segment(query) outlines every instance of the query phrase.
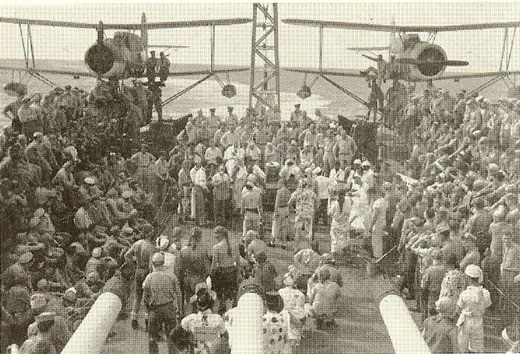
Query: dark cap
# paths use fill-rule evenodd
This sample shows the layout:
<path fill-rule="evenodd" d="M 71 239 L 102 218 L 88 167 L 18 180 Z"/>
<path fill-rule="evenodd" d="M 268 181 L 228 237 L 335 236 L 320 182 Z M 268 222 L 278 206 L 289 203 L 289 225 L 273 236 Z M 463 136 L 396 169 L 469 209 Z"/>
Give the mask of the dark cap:
<path fill-rule="evenodd" d="M 262 252 L 254 256 L 255 260 L 260 263 L 262 263 L 266 261 L 267 261 L 267 256 L 265 252 Z"/>

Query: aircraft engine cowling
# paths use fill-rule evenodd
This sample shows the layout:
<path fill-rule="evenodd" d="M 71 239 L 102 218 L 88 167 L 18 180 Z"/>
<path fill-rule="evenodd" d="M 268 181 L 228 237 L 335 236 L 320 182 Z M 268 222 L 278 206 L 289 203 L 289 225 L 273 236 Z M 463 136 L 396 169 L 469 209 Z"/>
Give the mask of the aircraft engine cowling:
<path fill-rule="evenodd" d="M 114 55 L 111 49 L 107 46 L 103 44 L 94 44 L 86 51 L 85 56 L 85 61 L 89 68 L 96 73 L 101 75 L 105 74 L 111 70 L 113 66 L 114 62 Z"/>
<path fill-rule="evenodd" d="M 87 50 L 85 54 L 85 62 L 92 71 L 104 78 L 113 78 L 120 79 L 125 77 L 130 55 L 128 49 L 127 49 L 116 44 L 113 39 L 107 39 L 101 45 L 96 43 Z"/>
<path fill-rule="evenodd" d="M 441 62 L 447 60 L 447 55 L 443 48 L 437 45 L 424 42 L 422 42 L 415 45 L 409 52 L 405 54 L 404 58 L 417 60 L 419 63 L 415 65 L 413 64 L 408 64 L 410 79 L 413 81 L 421 81 L 433 79 L 442 74 L 446 70 L 446 65 L 444 64 L 426 63 L 429 62 Z"/>

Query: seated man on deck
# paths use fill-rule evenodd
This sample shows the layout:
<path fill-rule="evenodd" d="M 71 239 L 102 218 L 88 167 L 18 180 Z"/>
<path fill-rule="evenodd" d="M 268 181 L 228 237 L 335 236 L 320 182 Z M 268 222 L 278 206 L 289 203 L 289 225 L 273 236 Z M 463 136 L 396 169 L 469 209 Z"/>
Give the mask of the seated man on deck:
<path fill-rule="evenodd" d="M 307 316 L 316 319 L 317 329 L 320 330 L 327 327 L 330 328 L 336 326 L 335 318 L 339 305 L 339 300 L 341 296 L 341 291 L 339 286 L 337 283 L 330 280 L 330 273 L 328 269 L 321 269 L 319 276 L 319 283 L 314 286 L 308 295 L 310 299 L 310 304 L 305 304 Z"/>

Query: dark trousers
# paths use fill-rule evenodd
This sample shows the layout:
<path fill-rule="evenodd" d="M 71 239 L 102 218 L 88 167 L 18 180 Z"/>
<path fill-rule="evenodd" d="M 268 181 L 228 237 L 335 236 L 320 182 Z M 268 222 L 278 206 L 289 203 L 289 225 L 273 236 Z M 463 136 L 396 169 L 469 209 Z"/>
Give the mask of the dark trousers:
<path fill-rule="evenodd" d="M 153 101 L 153 105 L 154 105 L 158 116 L 158 120 L 162 120 L 162 101 L 160 97 L 160 96 L 158 97 L 154 97 Z"/>
<path fill-rule="evenodd" d="M 169 73 L 169 69 L 167 68 L 163 69 L 160 69 L 158 74 L 161 81 L 166 81 L 166 80 L 168 77 Z"/>
<path fill-rule="evenodd" d="M 177 354 L 177 349 L 168 335 L 172 329 L 177 325 L 176 306 L 174 302 L 173 302 L 167 304 L 149 307 L 149 325 L 148 329 L 149 341 L 149 354 L 159 354 L 158 345 L 158 341 L 160 337 L 160 332 L 163 326 L 166 334 L 168 338 L 167 342 L 169 354 Z"/>
<path fill-rule="evenodd" d="M 14 131 L 20 133 L 22 129 L 22 124 L 19 119 L 20 118 L 16 117 L 12 120 L 12 124 L 11 124 Z"/>
<path fill-rule="evenodd" d="M 154 105 L 159 118 L 157 119 L 162 120 L 162 102 L 160 97 L 155 97 L 148 101 L 147 119 L 147 123 L 151 122 L 151 120 L 153 115 L 153 111 Z"/>
<path fill-rule="evenodd" d="M 76 109 L 72 107 L 66 107 L 65 110 L 65 114 L 67 118 L 68 121 L 76 119 L 75 113 Z"/>
<path fill-rule="evenodd" d="M 208 189 L 209 190 L 203 190 L 205 211 L 206 221 L 209 221 L 214 220 L 215 216 L 214 215 L 213 200 L 214 200 L 212 191 Z"/>
<path fill-rule="evenodd" d="M 213 284 L 213 289 L 216 293 L 220 301 L 231 300 L 235 300 L 236 294 L 238 289 L 237 268 L 233 266 L 231 267 L 220 267 L 215 269 L 211 275 L 211 279 Z"/>
<path fill-rule="evenodd" d="M 423 322 L 426 318 L 437 314 L 435 303 L 438 299 L 440 294 L 440 291 L 424 291 L 423 289 L 423 297 L 427 299 L 425 301 L 424 298 L 422 303 L 426 305 L 421 309 L 422 311 L 422 318 Z"/>
<path fill-rule="evenodd" d="M 327 225 L 328 223 L 327 209 L 328 205 L 328 199 L 320 199 L 320 202 L 318 207 L 316 211 L 315 220 L 316 225 L 318 223 L 320 219 L 323 221 L 324 225 Z"/>
<path fill-rule="evenodd" d="M 312 274 L 302 274 L 296 281 L 296 288 L 305 294 L 307 291 L 308 282 Z"/>
<path fill-rule="evenodd" d="M 227 224 L 229 203 L 227 199 L 222 200 L 216 199 L 214 197 L 213 204 L 213 214 L 215 223 L 219 225 L 223 225 Z"/>
<path fill-rule="evenodd" d="M 401 251 L 399 262 L 399 267 L 403 280 L 401 284 L 400 291 L 403 291 L 406 287 L 408 290 L 408 294 L 415 297 L 414 285 L 415 287 L 415 273 L 417 261 L 417 256 L 412 252 L 406 249 Z"/>
<path fill-rule="evenodd" d="M 149 271 L 148 269 L 139 268 L 136 269 L 134 281 L 135 282 L 134 295 L 134 301 L 133 299 L 131 318 L 132 320 L 136 320 L 139 312 L 142 298 L 143 291 L 142 284 L 147 275 L 148 275 Z"/>

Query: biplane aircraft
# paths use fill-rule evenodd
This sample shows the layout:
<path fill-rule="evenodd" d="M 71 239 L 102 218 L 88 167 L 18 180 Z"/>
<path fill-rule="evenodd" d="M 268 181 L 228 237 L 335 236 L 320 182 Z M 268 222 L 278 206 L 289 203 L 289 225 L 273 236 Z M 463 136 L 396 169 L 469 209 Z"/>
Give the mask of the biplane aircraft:
<path fill-rule="evenodd" d="M 466 78 L 480 78 L 487 77 L 492 78 L 485 84 L 481 85 L 480 90 L 500 80 L 510 79 L 508 85 L 515 85 L 509 77 L 520 73 L 520 71 L 510 71 L 509 65 L 514 46 L 516 30 L 520 25 L 520 21 L 499 23 L 430 26 L 411 26 L 385 25 L 301 19 L 284 19 L 284 23 L 292 25 L 310 26 L 319 28 L 319 58 L 318 69 L 301 69 L 297 68 L 285 69 L 291 71 L 318 75 L 314 81 L 321 77 L 362 103 L 367 104 L 354 94 L 328 77 L 333 76 L 364 77 L 367 73 L 363 71 L 351 69 L 343 70 L 331 70 L 322 68 L 323 52 L 323 33 L 325 28 L 387 32 L 394 34 L 388 46 L 358 47 L 349 48 L 350 50 L 371 52 L 388 50 L 389 59 L 386 63 L 392 70 L 391 78 L 410 82 L 415 82 L 452 79 L 456 81 Z M 434 42 L 439 32 L 474 30 L 485 30 L 487 29 L 504 29 L 504 39 L 499 71 L 471 73 L 467 72 L 454 73 L 444 72 L 448 66 L 465 66 L 469 64 L 466 60 L 449 60 L 445 50 Z M 418 33 L 429 33 L 427 40 L 422 40 Z M 509 38 L 509 29 L 513 29 L 513 35 Z M 309 88 L 307 96 L 311 93 Z"/>
<path fill-rule="evenodd" d="M 186 46 L 158 45 L 148 43 L 148 30 L 171 29 L 193 27 L 211 27 L 211 60 L 209 68 L 205 70 L 183 71 L 170 71 L 169 76 L 188 76 L 205 75 L 204 79 L 198 81 L 197 84 L 213 76 L 225 88 L 230 84 L 226 85 L 217 77 L 219 73 L 228 74 L 232 72 L 245 71 L 249 69 L 244 67 L 216 69 L 215 64 L 215 27 L 244 24 L 252 20 L 245 18 L 163 22 L 150 23 L 146 21 L 146 16 L 143 12 L 140 23 L 132 24 L 106 24 L 101 21 L 97 24 L 60 21 L 11 18 L 0 17 L 0 23 L 14 24 L 19 26 L 25 62 L 25 67 L 0 65 L 0 70 L 5 70 L 23 72 L 44 82 L 50 83 L 42 74 L 51 74 L 70 75 L 76 78 L 83 76 L 119 80 L 144 77 L 148 48 L 160 47 L 173 48 L 182 48 Z M 97 40 L 85 53 L 86 70 L 82 71 L 63 68 L 45 68 L 37 66 L 32 41 L 31 26 L 46 26 L 70 28 L 93 29 L 97 31 Z M 5 86 L 15 89 L 23 85 L 23 82 L 12 82 Z M 106 38 L 104 30 L 117 30 L 111 38 Z M 27 25 L 27 33 L 24 37 L 23 25 Z M 140 31 L 140 35 L 133 32 Z M 194 88 L 194 84 L 188 88 Z"/>

